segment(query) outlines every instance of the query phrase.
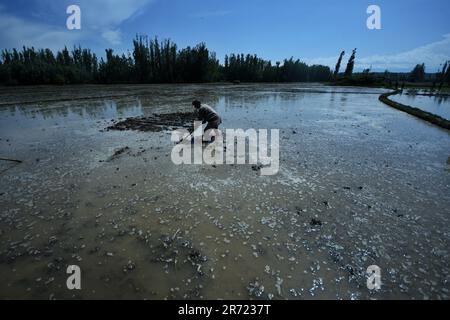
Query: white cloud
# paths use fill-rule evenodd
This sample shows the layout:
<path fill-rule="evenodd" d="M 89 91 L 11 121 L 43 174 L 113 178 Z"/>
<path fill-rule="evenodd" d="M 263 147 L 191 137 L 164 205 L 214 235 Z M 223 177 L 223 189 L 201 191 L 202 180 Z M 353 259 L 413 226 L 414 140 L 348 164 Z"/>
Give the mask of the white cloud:
<path fill-rule="evenodd" d="M 357 58 L 355 64 L 355 68 L 360 69 L 368 68 L 372 67 L 373 70 L 383 70 L 387 69 L 393 71 L 410 71 L 416 64 L 425 63 L 428 72 L 436 72 L 440 64 L 447 60 L 450 60 L 450 34 L 444 35 L 442 40 L 435 42 L 407 51 L 390 55 L 374 55 L 366 57 Z M 338 56 L 333 57 L 306 59 L 304 60 L 309 64 L 323 64 L 329 66 L 334 69 Z M 348 54 L 344 57 L 343 62 L 344 68 L 349 55 Z"/>
<path fill-rule="evenodd" d="M 421 63 L 425 63 L 429 72 L 435 72 L 441 63 L 450 59 L 450 34 L 445 34 L 443 40 L 435 42 L 404 52 L 394 55 L 376 55 L 365 58 L 361 58 L 358 63 L 361 68 L 367 68 L 371 65 L 376 66 L 381 69 L 406 69 L 410 70 L 414 65 Z"/>
<path fill-rule="evenodd" d="M 77 2 L 82 10 L 83 18 L 90 28 L 99 29 L 107 29 L 116 27 L 126 20 L 140 13 L 143 8 L 154 0 L 98 0 L 94 1 L 90 0 L 82 0 Z"/>
<path fill-rule="evenodd" d="M 0 4 L 0 39 L 2 48 L 22 47 L 23 45 L 30 46 L 34 46 L 39 48 L 46 47 L 53 49 L 59 49 L 65 45 L 69 47 L 80 42 L 83 40 L 97 38 L 98 43 L 99 36 L 106 42 L 98 45 L 110 45 L 117 46 L 122 43 L 122 34 L 120 27 L 122 23 L 137 16 L 142 13 L 145 6 L 155 1 L 153 0 L 80 0 L 75 2 L 81 8 L 81 30 L 77 31 L 70 31 L 66 29 L 65 20 L 59 25 L 51 25 L 44 22 L 36 22 L 25 19 L 6 12 L 4 6 Z M 38 11 L 32 14 L 39 17 L 41 13 L 46 13 L 51 12 L 58 15 L 65 4 L 67 6 L 73 2 L 68 0 L 63 3 L 52 0 L 39 0 L 38 5 Z"/>
<path fill-rule="evenodd" d="M 80 0 L 76 2 L 81 7 L 83 28 L 86 28 L 100 33 L 102 37 L 112 45 L 119 45 L 122 40 L 121 33 L 119 27 L 123 22 L 136 16 L 142 13 L 144 8 L 154 0 L 98 0 L 94 1 L 90 0 Z"/>
<path fill-rule="evenodd" d="M 120 45 L 122 42 L 122 34 L 120 30 L 107 30 L 109 31 L 104 31 L 101 36 L 111 44 L 114 45 Z"/>
<path fill-rule="evenodd" d="M 39 23 L 27 21 L 27 20 L 10 15 L 4 12 L 2 7 L 0 7 L 0 32 L 1 48 L 20 48 L 23 46 L 33 46 L 37 48 L 49 48 L 53 50 L 57 50 L 62 48 L 66 45 L 70 47 L 77 43 L 82 35 L 78 32 L 72 32 L 66 29 L 64 25 L 59 27 L 55 27 Z"/>

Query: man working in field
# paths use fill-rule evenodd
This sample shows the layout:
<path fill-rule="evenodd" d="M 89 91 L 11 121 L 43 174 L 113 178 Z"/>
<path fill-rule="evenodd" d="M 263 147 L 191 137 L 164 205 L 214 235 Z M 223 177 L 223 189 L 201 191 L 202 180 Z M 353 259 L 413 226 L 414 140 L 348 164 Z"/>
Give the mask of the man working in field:
<path fill-rule="evenodd" d="M 218 129 L 219 125 L 222 123 L 221 118 L 215 110 L 209 106 L 205 104 L 202 105 L 200 101 L 196 100 L 195 99 L 192 103 L 197 113 L 197 116 L 200 121 L 202 121 L 202 124 L 207 123 L 207 125 L 205 129 L 204 130 L 205 134 L 208 130 L 213 129 Z M 211 138 L 211 142 L 215 142 L 215 138 L 213 135 Z"/>

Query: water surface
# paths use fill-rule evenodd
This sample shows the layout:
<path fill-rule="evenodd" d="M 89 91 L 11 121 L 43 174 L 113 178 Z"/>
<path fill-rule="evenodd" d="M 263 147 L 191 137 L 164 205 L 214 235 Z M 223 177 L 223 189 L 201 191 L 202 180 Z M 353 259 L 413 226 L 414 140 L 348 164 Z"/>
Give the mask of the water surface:
<path fill-rule="evenodd" d="M 432 96 L 409 94 L 401 94 L 399 95 L 391 96 L 390 98 L 395 101 L 403 104 L 413 106 L 420 109 L 434 114 L 444 118 L 450 120 L 450 96 Z"/>
<path fill-rule="evenodd" d="M 0 298 L 42 298 L 235 299 L 286 299 L 449 298 L 450 176 L 450 137 L 448 132 L 380 103 L 377 97 L 384 91 L 380 89 L 346 88 L 299 84 L 261 85 L 184 85 L 47 87 L 0 90 L 3 105 L 0 109 L 0 156 L 25 161 L 18 165 L 2 161 L 0 190 Z M 170 132 L 104 131 L 114 121 L 132 116 L 188 111 L 193 97 L 205 101 L 219 111 L 223 119 L 222 128 L 280 129 L 280 172 L 273 176 L 261 176 L 249 165 L 174 165 L 170 160 L 171 149 Z M 73 263 L 82 269 L 82 291 L 69 291 L 66 287 L 66 267 Z M 382 289 L 375 292 L 366 288 L 366 268 L 375 264 L 382 269 Z M 118 157 L 111 158 L 115 151 L 124 147 L 130 148 Z"/>

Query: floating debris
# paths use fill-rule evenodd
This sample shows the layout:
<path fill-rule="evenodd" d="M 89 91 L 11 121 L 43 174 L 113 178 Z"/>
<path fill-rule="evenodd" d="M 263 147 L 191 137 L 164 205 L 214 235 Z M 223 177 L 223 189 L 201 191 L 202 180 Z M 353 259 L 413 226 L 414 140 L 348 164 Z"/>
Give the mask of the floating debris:
<path fill-rule="evenodd" d="M 133 261 L 129 260 L 127 264 L 123 267 L 123 272 L 126 273 L 134 270 L 136 267 L 135 263 Z"/>
<path fill-rule="evenodd" d="M 265 287 L 260 282 L 257 278 L 256 280 L 250 283 L 249 284 L 247 288 L 249 296 L 251 297 L 255 297 L 260 298 L 263 296 Z"/>

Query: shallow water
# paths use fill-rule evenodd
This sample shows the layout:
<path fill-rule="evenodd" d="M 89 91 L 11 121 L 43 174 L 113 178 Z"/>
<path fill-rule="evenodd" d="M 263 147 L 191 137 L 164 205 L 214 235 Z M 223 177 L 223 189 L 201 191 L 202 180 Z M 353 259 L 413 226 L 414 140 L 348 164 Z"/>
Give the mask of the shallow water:
<path fill-rule="evenodd" d="M 0 206 L 0 298 L 46 298 L 231 299 L 353 299 L 384 298 L 449 299 L 450 175 L 450 137 L 448 132 L 378 102 L 382 89 L 346 88 L 299 84 L 268 85 L 178 85 L 40 88 L 0 89 L 3 105 L 0 109 L 0 157 L 24 160 L 19 165 L 1 160 Z M 113 121 L 132 116 L 189 111 L 194 96 L 210 104 L 223 116 L 222 128 L 280 128 L 280 172 L 273 176 L 261 176 L 249 165 L 175 165 L 169 160 L 173 145 L 167 132 L 104 131 Z M 73 264 L 80 266 L 82 273 L 82 290 L 69 291 L 66 287 L 66 267 Z M 381 291 L 367 289 L 365 271 L 370 264 L 381 267 Z M 128 146 L 127 152 L 111 158 L 115 151 Z"/>
<path fill-rule="evenodd" d="M 446 96 L 429 96 L 410 94 L 402 94 L 398 95 L 392 96 L 390 98 L 395 101 L 403 104 L 413 106 L 420 109 L 434 114 L 444 118 L 450 120 L 450 97 Z"/>

